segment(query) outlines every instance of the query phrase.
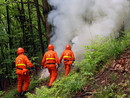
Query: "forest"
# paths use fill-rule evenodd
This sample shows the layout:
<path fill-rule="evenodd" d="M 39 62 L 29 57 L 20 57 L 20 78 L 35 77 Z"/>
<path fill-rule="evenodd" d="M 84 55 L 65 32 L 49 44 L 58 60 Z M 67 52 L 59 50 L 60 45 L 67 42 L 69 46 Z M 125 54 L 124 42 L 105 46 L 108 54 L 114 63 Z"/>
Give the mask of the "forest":
<path fill-rule="evenodd" d="M 34 65 L 35 72 L 31 76 L 31 83 L 28 92 L 25 97 L 32 98 L 39 98 L 39 96 L 42 98 L 89 98 L 91 95 L 91 98 L 106 98 L 125 98 L 129 97 L 129 74 L 130 66 L 129 68 L 130 56 L 129 58 L 130 52 L 130 28 L 125 28 L 123 23 L 118 31 L 120 36 L 114 37 L 107 38 L 109 37 L 96 36 L 96 40 L 91 42 L 91 44 L 83 46 L 85 53 L 81 55 L 85 57 L 80 61 L 82 62 L 75 61 L 72 67 L 73 67 L 68 77 L 64 78 L 62 71 L 63 71 L 63 65 L 58 73 L 59 74 L 58 78 L 54 83 L 53 87 L 49 90 L 46 86 L 49 81 L 48 77 L 37 81 L 40 77 L 38 72 L 41 71 L 41 63 L 43 56 L 47 50 L 47 47 L 50 43 L 53 36 L 52 32 L 57 28 L 53 24 L 54 21 L 48 22 L 48 16 L 52 10 L 59 9 L 48 3 L 49 0 L 0 0 L 0 97 L 7 98 L 18 98 L 18 94 L 16 85 L 17 83 L 17 77 L 15 65 L 15 60 L 17 56 L 17 49 L 20 47 L 24 48 L 25 54 Z M 127 63 L 123 64 L 119 64 L 122 66 L 116 71 L 116 65 L 112 68 L 113 60 L 117 61 L 119 58 L 123 59 L 123 56 L 121 54 L 126 51 L 125 55 Z M 111 77 L 106 75 L 112 81 L 105 82 L 101 78 L 100 81 L 96 81 L 96 76 L 100 74 L 101 70 L 103 74 L 104 73 L 110 73 Z M 85 25 L 87 18 L 90 25 L 92 20 L 89 18 L 83 17 L 83 23 Z M 121 78 L 125 80 L 125 82 L 119 81 L 117 84 L 117 80 Z M 105 85 L 98 84 L 95 82 L 103 82 Z M 7 91 L 10 87 L 12 90 Z M 67 38 L 69 38 L 73 35 L 71 35 Z M 11 87 L 14 86 L 15 88 Z M 120 74 L 120 76 L 117 75 Z"/>
<path fill-rule="evenodd" d="M 35 67 L 39 66 L 41 62 L 40 60 L 45 52 L 47 45 L 48 45 L 50 36 L 49 35 L 51 31 L 51 26 L 48 24 L 47 19 L 48 14 L 51 9 L 52 8 L 48 5 L 47 0 L 4 0 L 0 0 L 0 8 L 1 6 L 0 13 L 0 90 L 3 90 L 11 84 L 16 82 L 16 78 L 17 78 L 15 66 L 14 62 L 16 57 L 17 57 L 17 51 L 18 47 L 21 47 L 25 49 L 26 50 L 25 53 L 33 63 Z"/>

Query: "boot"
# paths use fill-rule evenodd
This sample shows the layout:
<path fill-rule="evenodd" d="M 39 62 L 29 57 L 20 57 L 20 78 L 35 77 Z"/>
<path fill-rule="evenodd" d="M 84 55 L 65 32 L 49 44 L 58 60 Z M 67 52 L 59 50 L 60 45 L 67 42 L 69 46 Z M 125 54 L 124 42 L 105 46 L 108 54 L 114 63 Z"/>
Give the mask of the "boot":
<path fill-rule="evenodd" d="M 20 92 L 19 94 L 20 98 L 22 95 Z"/>
<path fill-rule="evenodd" d="M 22 95 L 22 96 L 26 94 L 26 91 L 23 91 L 21 95 Z"/>
<path fill-rule="evenodd" d="M 50 87 L 52 86 L 48 86 L 48 89 L 52 88 Z"/>

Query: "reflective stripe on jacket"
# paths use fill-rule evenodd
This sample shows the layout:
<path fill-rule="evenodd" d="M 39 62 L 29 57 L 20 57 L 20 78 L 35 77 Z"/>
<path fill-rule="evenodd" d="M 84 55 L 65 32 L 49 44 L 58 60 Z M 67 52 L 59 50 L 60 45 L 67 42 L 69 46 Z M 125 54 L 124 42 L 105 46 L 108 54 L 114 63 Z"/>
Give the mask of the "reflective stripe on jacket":
<path fill-rule="evenodd" d="M 57 63 L 58 65 L 60 63 L 59 60 L 57 53 L 54 51 L 50 50 L 46 52 L 43 57 L 41 65 L 45 67 L 46 64 L 53 64 Z M 56 66 L 57 65 L 55 65 L 55 66 Z"/>
<path fill-rule="evenodd" d="M 27 68 L 26 64 L 27 65 L 30 67 L 33 67 L 33 65 L 28 58 L 28 57 L 23 54 L 21 54 L 19 55 L 18 56 L 15 60 L 15 65 L 16 69 L 19 68 L 23 68 L 21 69 Z"/>
<path fill-rule="evenodd" d="M 19 66 L 26 66 L 26 64 L 17 64 L 16 67 Z"/>
<path fill-rule="evenodd" d="M 62 53 L 61 57 L 60 58 L 60 62 L 61 62 L 63 58 L 65 62 L 65 60 L 66 60 L 74 62 L 73 61 L 75 60 L 74 53 L 70 50 L 65 49 Z"/>
<path fill-rule="evenodd" d="M 46 60 L 55 60 L 55 58 L 46 58 Z"/>
<path fill-rule="evenodd" d="M 63 56 L 63 58 L 73 58 L 70 56 Z"/>

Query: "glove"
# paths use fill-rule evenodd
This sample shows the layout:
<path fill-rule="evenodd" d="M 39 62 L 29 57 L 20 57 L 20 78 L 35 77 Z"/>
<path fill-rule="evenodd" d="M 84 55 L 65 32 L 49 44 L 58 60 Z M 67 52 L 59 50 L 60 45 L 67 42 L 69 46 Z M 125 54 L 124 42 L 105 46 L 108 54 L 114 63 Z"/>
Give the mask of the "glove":
<path fill-rule="evenodd" d="M 57 72 L 60 66 L 60 64 L 58 64 L 57 70 Z"/>
<path fill-rule="evenodd" d="M 34 73 L 35 70 L 34 67 L 31 67 L 31 69 Z"/>
<path fill-rule="evenodd" d="M 58 64 L 58 67 L 60 67 L 60 64 Z"/>
<path fill-rule="evenodd" d="M 60 67 L 57 67 L 57 72 L 59 68 Z"/>
<path fill-rule="evenodd" d="M 42 67 L 41 65 L 41 69 L 44 69 L 43 65 Z"/>

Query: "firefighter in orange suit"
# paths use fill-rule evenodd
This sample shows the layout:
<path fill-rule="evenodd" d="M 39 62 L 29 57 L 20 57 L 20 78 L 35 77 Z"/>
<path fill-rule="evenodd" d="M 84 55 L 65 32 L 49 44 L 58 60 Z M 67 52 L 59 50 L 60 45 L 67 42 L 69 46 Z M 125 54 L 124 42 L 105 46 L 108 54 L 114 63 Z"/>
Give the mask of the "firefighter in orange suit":
<path fill-rule="evenodd" d="M 74 54 L 71 49 L 71 47 L 68 43 L 68 45 L 66 45 L 66 48 L 63 52 L 60 58 L 60 62 L 61 62 L 63 58 L 64 62 L 63 60 L 64 63 L 65 69 L 65 76 L 67 76 L 69 74 L 70 70 L 72 64 L 75 60 Z"/>
<path fill-rule="evenodd" d="M 48 70 L 50 74 L 49 78 L 50 76 L 49 89 L 51 87 L 53 82 L 56 80 L 57 76 L 56 62 L 58 64 L 58 68 L 60 63 L 59 60 L 57 53 L 54 51 L 54 46 L 51 44 L 49 44 L 48 47 L 48 51 L 44 54 L 43 59 L 41 64 L 44 68 L 48 68 Z"/>
<path fill-rule="evenodd" d="M 19 96 L 21 96 L 25 94 L 28 88 L 30 83 L 30 79 L 29 72 L 27 68 L 27 65 L 32 68 L 33 68 L 33 64 L 29 61 L 28 57 L 24 55 L 24 49 L 22 48 L 18 48 L 17 51 L 18 56 L 17 57 L 15 60 L 16 74 L 17 72 L 18 80 L 18 88 Z M 22 89 L 22 84 L 23 86 L 23 92 Z M 23 84 L 24 82 L 24 86 Z"/>

